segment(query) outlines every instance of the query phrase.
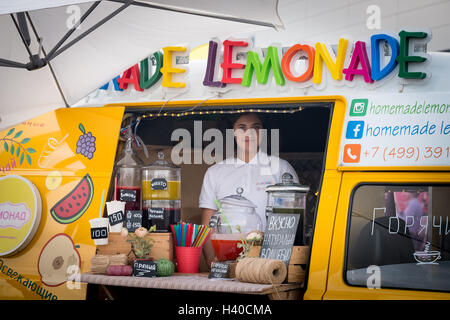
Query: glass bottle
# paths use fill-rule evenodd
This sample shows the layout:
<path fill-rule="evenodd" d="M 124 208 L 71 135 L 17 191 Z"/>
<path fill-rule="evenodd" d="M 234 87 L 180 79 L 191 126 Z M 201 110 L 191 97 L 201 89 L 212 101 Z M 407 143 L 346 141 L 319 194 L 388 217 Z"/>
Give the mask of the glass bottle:
<path fill-rule="evenodd" d="M 134 151 L 132 146 L 133 136 L 130 128 L 127 129 L 126 140 L 124 152 L 124 156 L 118 160 L 115 166 L 115 200 L 126 202 L 125 207 L 125 211 L 132 210 L 141 210 L 141 169 L 143 162 Z"/>

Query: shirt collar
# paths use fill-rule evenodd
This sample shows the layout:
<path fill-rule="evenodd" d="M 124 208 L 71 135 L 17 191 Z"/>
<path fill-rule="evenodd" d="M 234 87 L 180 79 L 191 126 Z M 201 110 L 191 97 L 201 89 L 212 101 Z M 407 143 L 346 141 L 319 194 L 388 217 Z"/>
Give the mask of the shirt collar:
<path fill-rule="evenodd" d="M 244 165 L 268 165 L 269 163 L 269 157 L 265 152 L 259 151 L 258 152 L 248 163 L 247 163 L 237 157 L 234 158 L 234 164 L 235 168 L 238 168 Z"/>

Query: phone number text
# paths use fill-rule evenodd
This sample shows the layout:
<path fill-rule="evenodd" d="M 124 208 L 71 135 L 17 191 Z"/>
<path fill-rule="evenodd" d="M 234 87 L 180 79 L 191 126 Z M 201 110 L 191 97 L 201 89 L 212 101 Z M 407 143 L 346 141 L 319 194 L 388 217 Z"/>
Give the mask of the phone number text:
<path fill-rule="evenodd" d="M 391 146 L 387 147 L 379 146 L 372 146 L 365 149 L 363 153 L 364 157 L 368 159 L 382 159 L 386 162 L 391 161 L 397 159 L 409 159 L 415 162 L 426 159 L 450 159 L 450 146 Z"/>

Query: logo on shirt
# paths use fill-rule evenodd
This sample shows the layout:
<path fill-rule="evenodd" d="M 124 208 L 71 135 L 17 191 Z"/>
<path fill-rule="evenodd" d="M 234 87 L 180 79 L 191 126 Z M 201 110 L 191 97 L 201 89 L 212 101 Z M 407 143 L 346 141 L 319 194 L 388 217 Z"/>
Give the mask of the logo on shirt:
<path fill-rule="evenodd" d="M 260 182 L 256 182 L 256 191 L 260 191 L 265 189 L 266 186 L 273 184 L 273 181 L 264 181 Z"/>

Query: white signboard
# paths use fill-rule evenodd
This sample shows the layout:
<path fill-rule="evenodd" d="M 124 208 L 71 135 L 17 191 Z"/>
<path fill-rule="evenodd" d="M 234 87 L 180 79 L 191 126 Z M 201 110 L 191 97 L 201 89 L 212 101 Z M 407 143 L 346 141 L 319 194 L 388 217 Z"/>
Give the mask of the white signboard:
<path fill-rule="evenodd" d="M 450 94 L 411 94 L 381 95 L 353 97 L 348 100 L 348 108 L 342 134 L 339 166 L 450 166 Z"/>

